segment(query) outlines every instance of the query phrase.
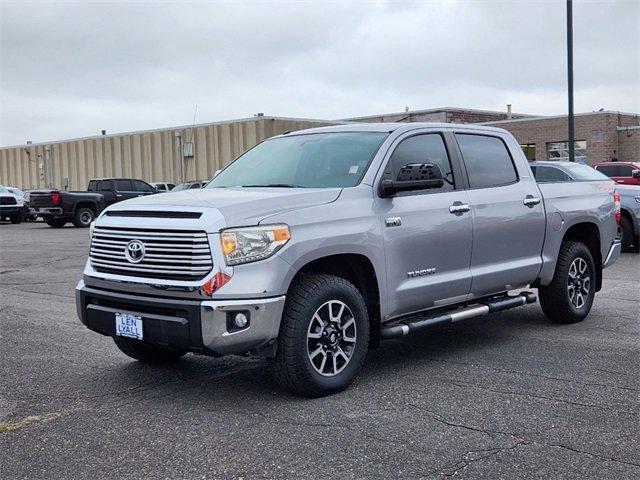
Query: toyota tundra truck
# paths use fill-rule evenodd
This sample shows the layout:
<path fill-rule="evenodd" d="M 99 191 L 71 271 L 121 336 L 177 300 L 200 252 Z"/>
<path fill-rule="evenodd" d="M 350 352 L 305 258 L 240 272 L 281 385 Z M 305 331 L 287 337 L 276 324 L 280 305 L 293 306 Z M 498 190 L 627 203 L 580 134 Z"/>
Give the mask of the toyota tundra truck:
<path fill-rule="evenodd" d="M 142 362 L 173 362 L 189 352 L 215 356 L 246 354 L 266 356 L 276 381 L 291 392 L 306 396 L 320 396 L 342 391 L 357 377 L 368 351 L 384 339 L 398 338 L 441 324 L 474 318 L 535 302 L 539 296 L 542 310 L 551 321 L 569 324 L 585 319 L 603 282 L 602 272 L 621 254 L 618 233 L 619 199 L 613 180 L 537 184 L 518 142 L 505 130 L 485 126 L 413 123 L 409 124 L 348 124 L 287 133 L 268 139 L 239 156 L 202 189 L 132 199 L 109 206 L 91 226 L 90 255 L 76 290 L 78 316 L 87 328 L 112 338 L 121 352 Z"/>

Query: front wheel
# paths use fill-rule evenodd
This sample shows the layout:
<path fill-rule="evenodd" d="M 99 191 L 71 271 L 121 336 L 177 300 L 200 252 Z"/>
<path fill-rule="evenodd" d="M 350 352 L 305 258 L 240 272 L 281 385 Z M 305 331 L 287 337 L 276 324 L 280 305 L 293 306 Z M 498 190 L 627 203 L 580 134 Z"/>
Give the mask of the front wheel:
<path fill-rule="evenodd" d="M 550 320 L 560 323 L 574 323 L 582 321 L 589 313 L 595 296 L 596 280 L 596 268 L 590 251 L 583 243 L 566 241 L 562 243 L 557 262 L 554 276 L 550 285 L 539 287 L 539 294 L 541 306 L 544 313 Z"/>
<path fill-rule="evenodd" d="M 10 217 L 10 222 L 13 224 L 20 224 L 22 221 L 22 216 L 20 215 L 14 215 Z"/>
<path fill-rule="evenodd" d="M 117 347 L 128 356 L 144 363 L 157 364 L 168 363 L 176 361 L 186 354 L 185 350 L 172 349 L 152 346 L 133 340 L 115 336 L 113 339 Z"/>
<path fill-rule="evenodd" d="M 361 294 L 355 286 L 341 277 L 314 274 L 303 276 L 294 282 L 288 294 L 277 343 L 276 357 L 270 360 L 271 370 L 276 381 L 286 389 L 303 396 L 316 397 L 337 393 L 348 387 L 362 368 L 367 353 L 369 338 L 369 324 L 366 306 Z"/>

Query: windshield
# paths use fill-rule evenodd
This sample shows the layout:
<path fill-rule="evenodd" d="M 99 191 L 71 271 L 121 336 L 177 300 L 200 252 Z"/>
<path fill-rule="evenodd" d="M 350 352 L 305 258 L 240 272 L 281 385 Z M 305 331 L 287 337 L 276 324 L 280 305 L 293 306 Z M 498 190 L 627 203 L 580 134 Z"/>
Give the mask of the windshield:
<path fill-rule="evenodd" d="M 185 190 L 189 188 L 190 184 L 188 183 L 183 183 L 176 185 L 172 190 L 172 191 L 176 191 Z"/>
<path fill-rule="evenodd" d="M 279 137 L 263 142 L 239 157 L 213 179 L 205 188 L 228 187 L 290 187 L 313 188 L 352 187 L 360 182 L 378 148 L 388 134 L 384 132 L 333 132 L 329 133 L 308 134 Z"/>
<path fill-rule="evenodd" d="M 574 164 L 568 163 L 564 163 L 563 167 L 569 174 L 574 180 L 593 181 L 610 180 L 610 178 L 600 172 L 589 166 L 575 163 Z"/>

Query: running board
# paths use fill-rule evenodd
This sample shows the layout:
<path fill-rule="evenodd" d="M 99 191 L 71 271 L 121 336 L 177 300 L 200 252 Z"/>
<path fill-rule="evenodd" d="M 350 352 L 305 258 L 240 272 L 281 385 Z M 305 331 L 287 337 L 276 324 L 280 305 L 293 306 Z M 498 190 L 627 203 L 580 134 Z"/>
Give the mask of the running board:
<path fill-rule="evenodd" d="M 381 330 L 381 335 L 383 339 L 392 339 L 423 330 L 436 325 L 451 323 L 467 319 L 514 308 L 530 303 L 535 303 L 537 299 L 536 293 L 531 292 L 522 292 L 515 296 L 508 296 L 482 301 L 479 305 L 458 311 L 454 311 L 441 315 L 433 317 L 415 317 L 403 320 L 391 326 L 383 326 Z"/>

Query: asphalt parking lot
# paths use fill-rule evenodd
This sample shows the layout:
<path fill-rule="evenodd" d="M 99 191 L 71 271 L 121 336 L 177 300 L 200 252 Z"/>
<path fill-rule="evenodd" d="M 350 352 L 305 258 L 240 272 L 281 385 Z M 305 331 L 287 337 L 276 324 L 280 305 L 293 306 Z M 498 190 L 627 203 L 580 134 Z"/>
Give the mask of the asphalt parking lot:
<path fill-rule="evenodd" d="M 591 315 L 581 324 L 559 326 L 547 322 L 537 304 L 391 341 L 370 352 L 363 372 L 349 391 L 331 397 L 312 400 L 297 398 L 277 389 L 262 359 L 237 357 L 218 359 L 189 355 L 175 366 L 161 368 L 138 364 L 119 352 L 110 339 L 86 330 L 76 318 L 73 291 L 88 253 L 88 229 L 53 229 L 42 222 L 0 227 L 0 477 L 8 479 L 105 478 L 467 478 L 640 478 L 640 254 L 624 254 L 615 266 L 605 271 L 604 289 L 598 294 Z"/>

